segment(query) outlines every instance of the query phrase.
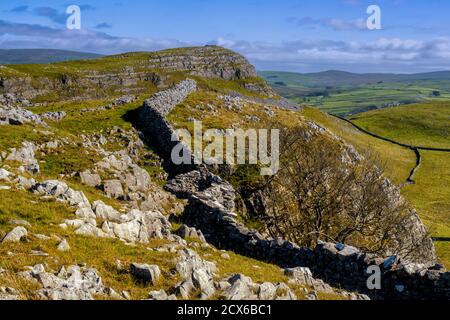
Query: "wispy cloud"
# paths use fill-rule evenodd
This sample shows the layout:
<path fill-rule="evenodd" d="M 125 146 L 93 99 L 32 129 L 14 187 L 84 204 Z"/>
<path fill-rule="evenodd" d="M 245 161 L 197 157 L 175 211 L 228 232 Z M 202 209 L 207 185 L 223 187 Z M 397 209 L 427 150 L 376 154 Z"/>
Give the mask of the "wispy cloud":
<path fill-rule="evenodd" d="M 109 54 L 132 51 L 149 51 L 161 49 L 194 45 L 194 43 L 187 43 L 171 39 L 156 39 L 144 38 L 118 37 L 102 32 L 85 29 L 79 30 L 69 30 L 62 28 L 56 28 L 45 26 L 11 22 L 0 20 L 0 47 L 5 48 L 44 48 L 67 49 Z"/>
<path fill-rule="evenodd" d="M 25 5 L 21 5 L 23 6 L 18 6 L 10 10 L 9 12 L 18 13 L 26 12 L 28 10 L 29 6 Z"/>
<path fill-rule="evenodd" d="M 39 16 L 48 18 L 53 22 L 57 24 L 63 25 L 66 24 L 67 19 L 69 15 L 64 11 L 60 11 L 54 8 L 45 6 L 43 7 L 38 7 L 34 9 L 34 13 Z M 82 4 L 84 5 L 79 5 L 81 11 L 93 11 L 97 8 L 93 6 L 88 4 Z"/>
<path fill-rule="evenodd" d="M 92 11 L 96 10 L 96 7 L 93 6 L 88 4 L 81 4 L 83 5 L 79 5 L 80 9 L 83 11 Z"/>
<path fill-rule="evenodd" d="M 61 12 L 53 8 L 49 7 L 38 7 L 34 9 L 35 14 L 42 17 L 46 17 L 50 19 L 52 21 L 56 23 L 61 25 L 65 24 L 68 16 L 65 12 Z"/>
<path fill-rule="evenodd" d="M 104 22 L 102 23 L 101 23 L 95 26 L 95 29 L 108 29 L 112 28 L 112 25 L 108 23 Z"/>

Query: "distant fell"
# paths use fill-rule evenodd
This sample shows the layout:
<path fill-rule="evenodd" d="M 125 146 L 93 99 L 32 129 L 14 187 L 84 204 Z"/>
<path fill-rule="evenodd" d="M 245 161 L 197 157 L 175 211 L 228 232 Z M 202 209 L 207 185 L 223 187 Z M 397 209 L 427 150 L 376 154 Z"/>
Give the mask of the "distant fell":
<path fill-rule="evenodd" d="M 423 80 L 450 80 L 450 71 L 442 71 L 425 73 L 411 74 L 377 73 L 354 73 L 335 70 L 323 71 L 325 72 L 309 73 L 281 72 L 275 71 L 263 71 L 259 72 L 262 77 L 272 84 L 283 82 L 287 85 L 300 85 L 308 87 L 328 86 L 337 87 L 350 85 L 355 86 L 375 84 L 382 82 L 403 82 L 401 83 L 413 82 Z"/>
<path fill-rule="evenodd" d="M 93 59 L 101 57 L 101 55 L 92 53 L 71 51 L 64 50 L 48 49 L 0 49 L 0 64 L 6 65 L 19 64 L 45 64 L 59 62 L 78 60 Z"/>

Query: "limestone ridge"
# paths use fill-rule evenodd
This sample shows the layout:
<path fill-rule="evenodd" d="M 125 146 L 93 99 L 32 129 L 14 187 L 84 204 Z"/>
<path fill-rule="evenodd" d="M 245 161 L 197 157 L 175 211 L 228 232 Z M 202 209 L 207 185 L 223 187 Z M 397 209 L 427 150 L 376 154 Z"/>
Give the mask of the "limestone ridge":
<path fill-rule="evenodd" d="M 259 78 L 255 69 L 244 57 L 232 51 L 216 46 L 207 46 L 166 50 L 158 52 L 138 53 L 130 53 L 107 57 L 89 61 L 78 62 L 77 67 L 71 67 L 70 63 L 60 63 L 43 66 L 36 65 L 34 74 L 22 72 L 20 68 L 16 70 L 13 66 L 6 68 L 10 73 L 3 73 L 0 67 L 0 95 L 8 93 L 13 94 L 21 98 L 32 99 L 58 90 L 65 95 L 70 95 L 73 90 L 73 97 L 85 96 L 84 98 L 100 97 L 108 90 L 120 91 L 124 94 L 134 94 L 148 92 L 148 85 L 164 88 L 171 83 L 170 74 L 174 73 L 178 74 L 182 73 L 207 79 L 240 80 L 247 80 L 242 85 L 245 89 L 273 97 L 277 96 L 267 84 Z M 42 68 L 42 74 L 38 71 Z"/>
<path fill-rule="evenodd" d="M 244 57 L 230 50 L 215 46 L 200 47 L 188 48 L 182 50 L 173 51 L 168 56 L 166 52 L 158 53 L 148 61 L 149 65 L 172 71 L 185 72 L 205 78 L 219 78 L 227 80 L 235 80 L 249 78 L 254 78 L 258 77 L 256 70 Z"/>
<path fill-rule="evenodd" d="M 234 206 L 235 190 L 230 184 L 212 173 L 203 165 L 182 168 L 183 172 L 167 183 L 166 189 L 179 197 L 189 199 L 189 205 L 184 209 L 183 222 L 202 231 L 207 241 L 220 248 L 232 250 L 237 253 L 286 267 L 309 267 L 315 276 L 321 278 L 334 285 L 350 290 L 355 290 L 369 295 L 374 298 L 395 299 L 450 299 L 450 273 L 437 266 L 429 267 L 425 265 L 403 263 L 398 257 L 393 256 L 386 259 L 362 252 L 356 248 L 341 244 L 321 243 L 314 249 L 302 248 L 290 242 L 280 239 L 267 239 L 256 231 L 247 228 L 237 221 Z M 176 142 L 171 139 L 175 133 L 165 117 L 190 90 L 194 91 L 195 87 L 190 79 L 165 92 L 147 100 L 141 114 L 141 120 L 145 135 L 156 139 L 164 156 L 170 155 L 171 149 Z M 372 291 L 367 289 L 368 266 L 379 266 L 383 273 L 381 290 Z M 159 99 L 167 94 L 174 96 L 169 101 Z"/>

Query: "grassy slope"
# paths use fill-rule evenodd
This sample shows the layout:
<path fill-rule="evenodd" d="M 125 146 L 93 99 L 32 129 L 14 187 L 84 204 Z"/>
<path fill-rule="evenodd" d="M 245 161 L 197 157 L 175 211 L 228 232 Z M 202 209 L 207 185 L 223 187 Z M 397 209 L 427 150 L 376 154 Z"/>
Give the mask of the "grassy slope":
<path fill-rule="evenodd" d="M 393 139 L 402 143 L 425 147 L 444 148 L 450 148 L 450 102 L 442 102 L 438 103 L 420 104 L 384 109 L 365 113 L 351 117 L 352 121 L 367 130 L 388 138 Z"/>
<path fill-rule="evenodd" d="M 405 181 L 415 164 L 415 155 L 411 150 L 397 146 L 392 144 L 369 136 L 359 131 L 349 124 L 341 120 L 326 114 L 314 108 L 305 107 L 301 113 L 305 117 L 318 123 L 327 128 L 335 134 L 342 138 L 349 143 L 355 146 L 362 154 L 369 150 L 373 150 L 377 156 L 381 165 L 385 167 L 387 175 L 397 184 L 401 184 Z"/>
<path fill-rule="evenodd" d="M 427 147 L 450 148 L 450 102 L 397 107 L 361 114 L 352 118 L 354 122 L 371 132 L 393 139 L 399 142 Z M 422 151 L 422 164 L 416 174 L 415 179 L 418 184 L 406 186 L 403 191 L 405 195 L 417 209 L 433 236 L 440 237 L 450 237 L 450 153 Z M 450 242 L 437 243 L 438 252 L 443 262 L 450 266 Z"/>

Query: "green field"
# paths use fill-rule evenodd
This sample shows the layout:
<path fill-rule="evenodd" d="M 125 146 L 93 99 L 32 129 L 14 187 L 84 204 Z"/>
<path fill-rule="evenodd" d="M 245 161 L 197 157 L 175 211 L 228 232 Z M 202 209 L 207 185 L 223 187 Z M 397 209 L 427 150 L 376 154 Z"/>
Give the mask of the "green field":
<path fill-rule="evenodd" d="M 351 118 L 352 121 L 370 132 L 407 144 L 424 147 L 441 148 L 450 148 L 450 103 L 440 103 L 422 104 L 398 107 L 364 113 Z M 422 162 L 414 178 L 416 184 L 403 187 L 403 193 L 416 209 L 434 237 L 445 238 L 450 238 L 450 152 L 427 151 L 421 150 Z M 436 247 L 440 257 L 446 265 L 450 267 L 450 242 L 437 242 Z M 389 165 L 396 166 L 390 162 Z"/>
<path fill-rule="evenodd" d="M 350 117 L 350 120 L 366 130 L 394 140 L 402 143 L 416 146 L 438 148 L 450 148 L 450 102 L 436 102 L 434 103 L 410 105 L 374 111 L 361 114 Z"/>
<path fill-rule="evenodd" d="M 316 107 L 325 112 L 341 116 L 347 116 L 359 113 L 393 106 L 427 102 L 432 101 L 450 101 L 450 72 L 440 72 L 427 74 L 407 75 L 383 74 L 355 74 L 338 71 L 327 71 L 322 73 L 306 74 L 279 72 L 264 72 L 260 73 L 279 94 L 298 103 Z"/>

